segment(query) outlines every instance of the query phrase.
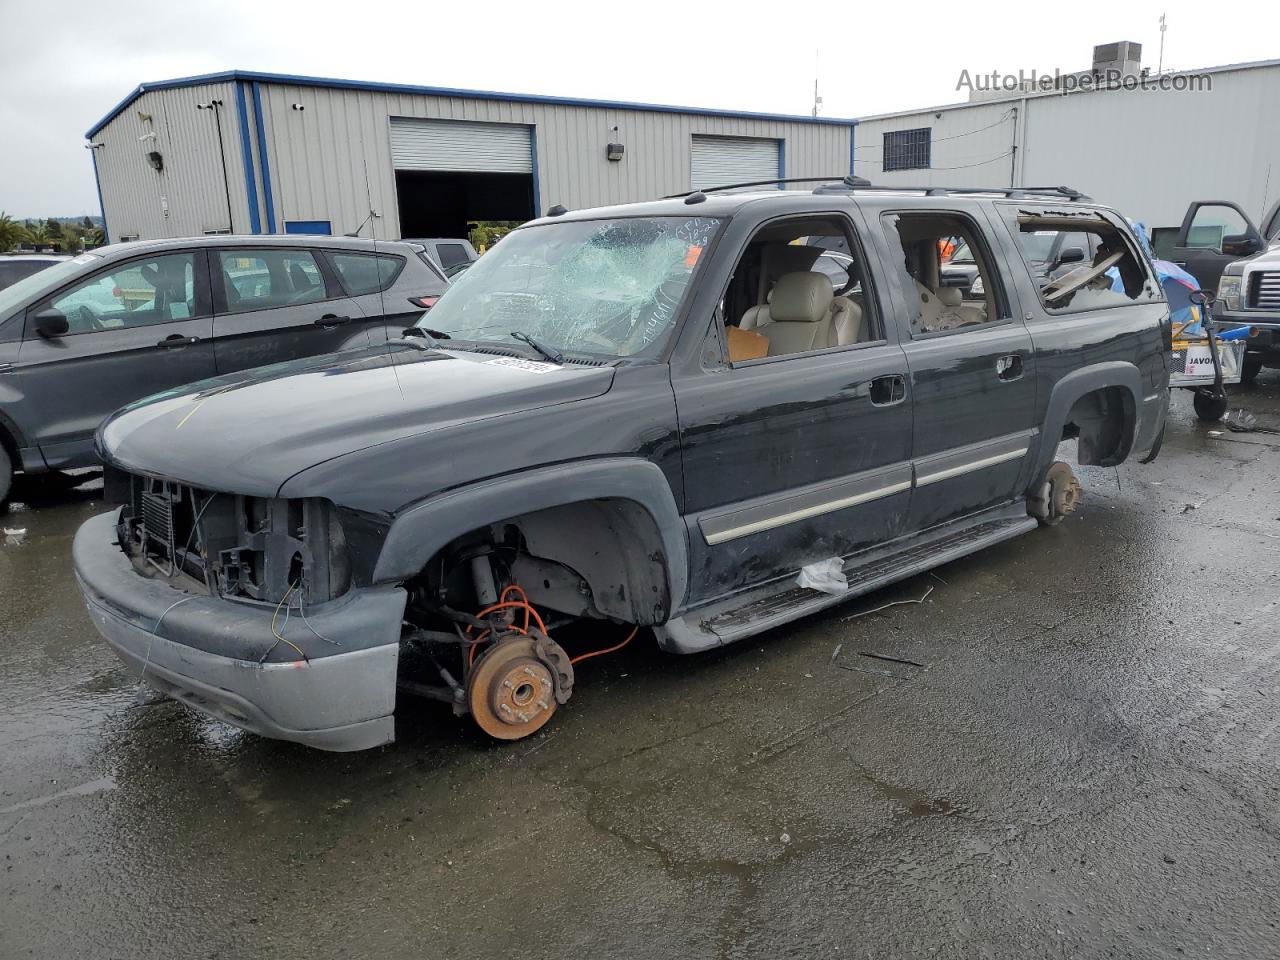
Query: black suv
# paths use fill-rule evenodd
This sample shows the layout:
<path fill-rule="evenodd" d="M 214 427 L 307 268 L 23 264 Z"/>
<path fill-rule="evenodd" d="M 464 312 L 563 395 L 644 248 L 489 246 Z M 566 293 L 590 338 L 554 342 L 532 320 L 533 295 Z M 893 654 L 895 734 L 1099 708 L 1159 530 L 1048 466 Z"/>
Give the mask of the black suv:
<path fill-rule="evenodd" d="M 1075 437 L 1081 463 L 1108 465 L 1158 452 L 1168 405 L 1169 311 L 1151 267 L 1121 216 L 1066 189 L 1004 191 L 890 190 L 837 181 L 812 190 L 720 191 L 541 218 L 513 232 L 458 279 L 412 334 L 375 348 L 222 377 L 130 405 L 103 424 L 97 442 L 122 508 L 86 522 L 74 540 L 75 569 L 93 620 L 117 653 L 153 686 L 209 714 L 257 733 L 343 751 L 391 741 L 397 688 L 444 700 L 495 737 L 512 740 L 538 730 L 572 691 L 575 661 L 616 648 L 647 627 L 665 652 L 688 654 L 727 644 L 1057 520 L 1074 507 L 1080 486 L 1055 454 L 1061 440 Z M 1047 233 L 1085 234 L 1093 256 L 1052 280 L 1031 263 Z M 964 244 L 973 254 L 982 294 L 968 296 L 942 282 L 942 252 Z M 844 270 L 818 259 L 838 246 Z"/>

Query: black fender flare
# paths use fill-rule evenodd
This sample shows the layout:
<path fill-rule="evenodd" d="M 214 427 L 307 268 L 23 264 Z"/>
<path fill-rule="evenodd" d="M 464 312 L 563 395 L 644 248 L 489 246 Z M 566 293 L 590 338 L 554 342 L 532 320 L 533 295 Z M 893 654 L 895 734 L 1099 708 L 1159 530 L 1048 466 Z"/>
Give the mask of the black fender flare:
<path fill-rule="evenodd" d="M 666 558 L 670 610 L 679 609 L 687 590 L 688 568 L 687 531 L 664 473 L 651 461 L 629 458 L 613 458 L 558 464 L 494 478 L 434 496 L 403 511 L 393 520 L 372 573 L 374 583 L 402 582 L 418 574 L 432 557 L 448 544 L 468 532 L 530 512 L 590 500 L 612 499 L 632 501 L 650 514 L 661 537 Z"/>
<path fill-rule="evenodd" d="M 1032 484 L 1037 483 L 1053 463 L 1059 441 L 1071 410 L 1077 401 L 1088 393 L 1107 388 L 1121 388 L 1131 396 L 1134 421 L 1130 426 L 1129 435 L 1130 449 L 1137 435 L 1138 422 L 1143 410 L 1141 373 L 1136 365 L 1127 361 L 1107 361 L 1071 371 L 1058 380 L 1051 392 L 1042 426 L 1040 448 L 1030 479 Z"/>

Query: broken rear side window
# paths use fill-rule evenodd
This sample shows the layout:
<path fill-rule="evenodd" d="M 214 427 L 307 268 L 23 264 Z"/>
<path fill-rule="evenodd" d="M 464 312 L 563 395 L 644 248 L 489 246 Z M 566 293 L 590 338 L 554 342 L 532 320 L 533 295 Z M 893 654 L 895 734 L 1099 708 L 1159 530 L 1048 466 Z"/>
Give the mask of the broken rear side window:
<path fill-rule="evenodd" d="M 1156 298 L 1157 294 L 1145 264 L 1121 229 L 1096 214 L 1076 215 L 1039 215 L 1020 210 L 1012 219 L 1021 252 L 1045 309 L 1053 313 L 1076 312 L 1121 306 Z"/>

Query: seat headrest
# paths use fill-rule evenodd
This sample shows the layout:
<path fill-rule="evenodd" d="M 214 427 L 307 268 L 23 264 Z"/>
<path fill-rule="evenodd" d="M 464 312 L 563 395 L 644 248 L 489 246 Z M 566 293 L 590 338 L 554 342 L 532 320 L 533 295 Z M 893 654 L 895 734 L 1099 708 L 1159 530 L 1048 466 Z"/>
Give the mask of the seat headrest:
<path fill-rule="evenodd" d="M 962 291 L 960 288 L 943 286 L 937 292 L 937 299 L 945 306 L 953 307 L 961 305 L 963 300 Z"/>
<path fill-rule="evenodd" d="M 773 290 L 770 305 L 770 314 L 774 322 L 820 322 L 827 317 L 834 295 L 832 284 L 829 277 L 822 273 L 809 271 L 787 273 L 780 277 Z"/>

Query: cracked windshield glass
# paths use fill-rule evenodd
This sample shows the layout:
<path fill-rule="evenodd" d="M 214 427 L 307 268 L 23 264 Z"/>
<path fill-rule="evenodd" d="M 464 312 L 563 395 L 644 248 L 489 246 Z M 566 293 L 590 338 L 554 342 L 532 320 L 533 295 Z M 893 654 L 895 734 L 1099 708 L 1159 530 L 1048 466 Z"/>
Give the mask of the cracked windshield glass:
<path fill-rule="evenodd" d="M 512 343 L 514 333 L 530 337 L 546 347 L 563 352 L 623 357 L 656 354 L 669 333 L 697 265 L 721 221 L 714 218 L 665 217 L 575 221 L 524 228 L 510 233 L 460 277 L 421 323 L 425 328 L 453 339 Z"/>

